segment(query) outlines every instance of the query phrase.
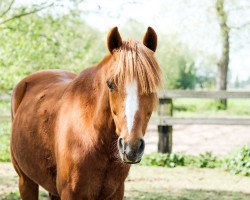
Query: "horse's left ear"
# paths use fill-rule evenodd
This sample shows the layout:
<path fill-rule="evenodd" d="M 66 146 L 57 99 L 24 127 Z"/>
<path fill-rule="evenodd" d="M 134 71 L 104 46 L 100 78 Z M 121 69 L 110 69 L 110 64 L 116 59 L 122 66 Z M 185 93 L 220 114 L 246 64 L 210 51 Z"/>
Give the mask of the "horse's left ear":
<path fill-rule="evenodd" d="M 119 32 L 117 27 L 113 27 L 115 28 L 112 28 L 108 34 L 107 41 L 107 45 L 110 52 L 112 54 L 114 49 L 118 49 L 122 44 L 122 39 Z"/>
<path fill-rule="evenodd" d="M 143 44 L 150 49 L 155 52 L 157 47 L 157 35 L 153 28 L 152 27 L 148 27 L 147 31 L 143 39 Z"/>

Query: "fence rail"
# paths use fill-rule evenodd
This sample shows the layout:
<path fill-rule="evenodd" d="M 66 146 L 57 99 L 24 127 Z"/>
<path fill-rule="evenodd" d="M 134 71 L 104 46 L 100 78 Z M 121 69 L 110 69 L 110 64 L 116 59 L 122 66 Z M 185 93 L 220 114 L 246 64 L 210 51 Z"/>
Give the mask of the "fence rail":
<path fill-rule="evenodd" d="M 249 125 L 250 127 L 250 118 L 197 118 L 191 117 L 193 118 L 174 117 L 160 117 L 159 120 L 159 125 L 163 126 L 166 125 L 176 125 L 180 124 L 187 125 L 192 125 L 196 124 L 201 125 Z"/>
<path fill-rule="evenodd" d="M 219 99 L 240 98 L 250 98 L 250 92 L 246 92 L 242 91 L 238 92 L 216 91 L 178 91 L 172 90 L 174 91 L 167 91 L 161 92 L 159 93 L 159 97 L 160 99 L 173 98 L 202 98 L 215 99 Z"/>
<path fill-rule="evenodd" d="M 201 124 L 208 125 L 250 125 L 250 118 L 232 118 L 228 117 L 226 118 L 210 117 L 206 118 L 202 117 L 192 118 L 177 117 L 173 117 L 173 99 L 180 98 L 193 98 L 216 99 L 230 99 L 234 98 L 245 99 L 250 99 L 250 92 L 238 92 L 216 91 L 164 91 L 159 94 L 159 99 L 158 116 L 159 114 L 158 131 L 159 136 L 158 145 L 158 151 L 164 153 L 170 153 L 172 150 L 172 126 L 180 124 L 185 125 L 192 125 L 196 124 L 203 125 Z"/>

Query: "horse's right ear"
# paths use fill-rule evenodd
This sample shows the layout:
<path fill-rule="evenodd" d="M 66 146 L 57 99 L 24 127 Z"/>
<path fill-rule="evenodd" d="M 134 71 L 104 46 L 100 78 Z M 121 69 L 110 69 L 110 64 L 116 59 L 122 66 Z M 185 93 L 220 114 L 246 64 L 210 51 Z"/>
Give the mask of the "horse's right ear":
<path fill-rule="evenodd" d="M 113 50 L 118 49 L 122 44 L 122 39 L 119 32 L 117 27 L 113 27 L 115 28 L 112 28 L 108 34 L 107 39 L 107 45 L 109 50 L 112 55 L 113 51 Z"/>

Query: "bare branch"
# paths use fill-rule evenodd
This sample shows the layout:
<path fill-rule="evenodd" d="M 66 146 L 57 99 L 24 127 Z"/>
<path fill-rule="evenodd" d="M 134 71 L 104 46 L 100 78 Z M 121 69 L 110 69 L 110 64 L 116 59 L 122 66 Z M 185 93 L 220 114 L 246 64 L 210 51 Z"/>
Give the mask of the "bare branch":
<path fill-rule="evenodd" d="M 12 0 L 8 7 L 0 16 L 0 18 L 1 18 L 7 14 L 10 10 L 11 9 L 13 4 L 14 4 L 15 0 Z"/>
<path fill-rule="evenodd" d="M 45 9 L 53 6 L 54 4 L 54 2 L 50 4 L 39 8 L 36 8 L 29 12 L 18 14 L 11 17 L 1 22 L 0 21 L 0 25 L 4 24 L 15 19 L 23 17 L 29 15 L 33 14 Z"/>

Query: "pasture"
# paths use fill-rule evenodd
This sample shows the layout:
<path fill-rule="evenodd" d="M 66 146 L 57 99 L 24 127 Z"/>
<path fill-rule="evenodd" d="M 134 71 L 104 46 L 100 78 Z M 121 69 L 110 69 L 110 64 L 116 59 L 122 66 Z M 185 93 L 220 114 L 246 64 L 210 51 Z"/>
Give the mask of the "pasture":
<path fill-rule="evenodd" d="M 171 169 L 167 168 L 157 167 L 133 166 L 127 179 L 125 185 L 126 183 L 125 199 L 130 200 L 142 199 L 149 200 L 159 200 L 163 199 L 168 200 L 181 200 L 202 199 L 211 200 L 215 199 L 220 200 L 246 200 L 250 198 L 249 186 L 250 184 L 250 179 L 246 177 L 235 176 L 218 169 L 201 169 L 185 167 L 179 167 Z M 0 200 L 14 200 L 19 199 L 19 196 L 17 186 L 17 176 L 10 163 L 2 163 L 0 169 Z M 40 190 L 40 200 L 48 200 L 48 195 L 44 190 Z"/>

